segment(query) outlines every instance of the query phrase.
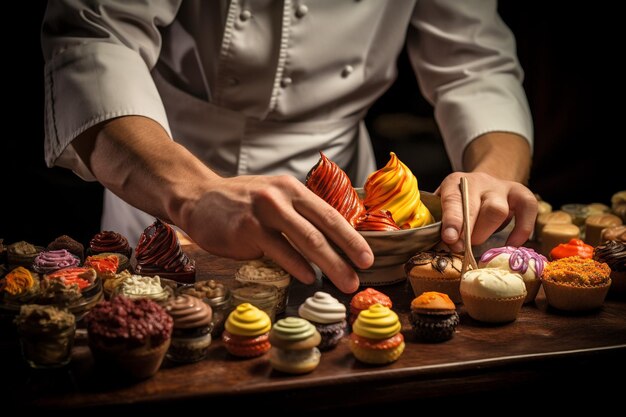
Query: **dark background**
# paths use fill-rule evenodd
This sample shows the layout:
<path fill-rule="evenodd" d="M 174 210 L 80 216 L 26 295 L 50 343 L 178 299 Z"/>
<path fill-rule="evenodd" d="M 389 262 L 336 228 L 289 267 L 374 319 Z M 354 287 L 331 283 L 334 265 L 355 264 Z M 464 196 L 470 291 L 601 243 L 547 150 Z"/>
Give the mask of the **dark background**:
<path fill-rule="evenodd" d="M 617 62 L 622 60 L 624 49 L 619 43 L 623 37 L 623 23 L 619 22 L 619 13 L 611 3 L 585 4 L 586 8 L 566 2 L 548 2 L 507 0 L 500 3 L 501 16 L 514 32 L 518 43 L 518 54 L 526 75 L 524 84 L 535 123 L 535 151 L 530 187 L 555 207 L 572 202 L 588 203 L 598 201 L 609 205 L 612 193 L 626 188 L 625 155 L 617 149 L 624 146 L 623 117 L 619 112 L 623 107 L 623 69 Z M 3 65 L 5 86 L 4 136 L 1 140 L 2 192 L 0 199 L 0 236 L 7 244 L 21 239 L 43 246 L 61 234 L 67 234 L 84 243 L 100 230 L 99 226 L 102 189 L 97 183 L 85 183 L 68 170 L 45 167 L 43 156 L 43 70 L 39 34 L 45 1 L 13 3 L 4 10 Z M 405 54 L 399 58 L 399 79 L 369 112 L 367 122 L 371 132 L 379 165 L 385 165 L 391 149 L 413 170 L 422 189 L 432 192 L 450 169 L 438 132 L 432 120 L 432 109 L 420 96 Z"/>

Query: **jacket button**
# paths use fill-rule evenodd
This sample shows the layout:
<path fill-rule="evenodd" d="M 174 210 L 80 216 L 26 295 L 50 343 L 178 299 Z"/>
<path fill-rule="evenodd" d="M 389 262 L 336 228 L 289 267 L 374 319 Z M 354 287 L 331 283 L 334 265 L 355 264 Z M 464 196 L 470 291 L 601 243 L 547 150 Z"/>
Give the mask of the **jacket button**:
<path fill-rule="evenodd" d="M 281 81 L 280 85 L 281 85 L 282 88 L 285 88 L 291 85 L 292 83 L 292 79 L 289 77 L 284 77 Z"/>
<path fill-rule="evenodd" d="M 353 66 L 349 65 L 345 65 L 341 73 L 341 75 L 343 78 L 347 78 L 354 70 Z"/>
<path fill-rule="evenodd" d="M 247 21 L 252 17 L 252 13 L 248 10 L 244 10 L 240 13 L 239 17 L 241 21 Z"/>
<path fill-rule="evenodd" d="M 308 12 L 309 11 L 307 6 L 305 5 L 299 5 L 296 10 L 295 14 L 297 18 L 303 18 Z"/>

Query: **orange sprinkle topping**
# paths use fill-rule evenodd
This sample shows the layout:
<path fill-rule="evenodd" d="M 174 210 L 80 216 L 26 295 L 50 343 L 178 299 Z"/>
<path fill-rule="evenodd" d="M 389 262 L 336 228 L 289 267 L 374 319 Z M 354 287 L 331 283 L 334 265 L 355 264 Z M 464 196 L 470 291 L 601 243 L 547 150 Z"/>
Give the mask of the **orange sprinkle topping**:
<path fill-rule="evenodd" d="M 562 283 L 566 283 L 587 286 L 597 286 L 609 282 L 610 268 L 606 263 L 584 258 L 577 256 L 573 256 L 556 260 L 548 263 L 543 271 L 542 279 Z"/>

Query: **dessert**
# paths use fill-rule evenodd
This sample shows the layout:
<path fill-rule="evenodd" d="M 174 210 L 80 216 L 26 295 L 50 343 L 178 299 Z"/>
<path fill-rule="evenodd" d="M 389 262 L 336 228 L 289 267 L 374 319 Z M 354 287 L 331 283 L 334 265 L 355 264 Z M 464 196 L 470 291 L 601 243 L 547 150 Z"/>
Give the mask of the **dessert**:
<path fill-rule="evenodd" d="M 428 342 L 442 342 L 451 339 L 459 322 L 459 317 L 454 302 L 445 294 L 437 292 L 425 292 L 412 300 L 409 320 L 415 333 L 417 340 Z"/>
<path fill-rule="evenodd" d="M 94 255 L 88 256 L 84 264 L 85 267 L 89 267 L 94 269 L 98 275 L 104 282 L 109 279 L 114 278 L 118 271 L 120 259 L 117 254 L 109 253 L 102 253 L 104 254 Z"/>
<path fill-rule="evenodd" d="M 89 242 L 88 253 L 92 255 L 103 253 L 119 253 L 125 255 L 129 260 L 132 254 L 132 249 L 129 244 L 127 238 L 117 232 L 111 231 L 102 231 L 96 234 Z"/>
<path fill-rule="evenodd" d="M 569 214 L 572 218 L 572 222 L 576 225 L 580 227 L 584 225 L 586 218 L 590 215 L 589 210 L 586 204 L 573 203 L 569 204 L 561 205 L 561 210 Z"/>
<path fill-rule="evenodd" d="M 612 240 L 626 242 L 626 224 L 621 226 L 614 226 L 603 229 L 601 236 L 601 242 Z"/>
<path fill-rule="evenodd" d="M 94 269 L 86 267 L 70 267 L 61 269 L 44 276 L 44 280 L 51 281 L 58 280 L 67 285 L 76 284 L 81 291 L 82 291 L 91 286 L 95 283 L 97 276 L 96 272 Z"/>
<path fill-rule="evenodd" d="M 520 274 L 526 287 L 527 293 L 524 303 L 533 302 L 541 285 L 541 276 L 547 260 L 543 255 L 537 253 L 532 249 L 524 247 L 520 247 L 504 246 L 506 247 L 493 248 L 485 252 L 481 257 L 478 264 L 480 268 L 498 268 L 503 269 Z"/>
<path fill-rule="evenodd" d="M 318 366 L 321 354 L 317 347 L 321 340 L 321 336 L 313 325 L 303 318 L 295 317 L 287 317 L 276 322 L 272 328 L 269 335 L 269 340 L 271 344 L 270 357 L 270 363 L 273 368 L 286 373 L 297 374 L 304 374 L 312 371 Z"/>
<path fill-rule="evenodd" d="M 180 295 L 166 302 L 165 309 L 173 319 L 173 331 L 170 346 L 167 355 L 168 358 L 176 362 L 188 363 L 200 361 L 206 357 L 211 341 L 212 313 L 211 307 L 196 297 L 188 295 Z"/>
<path fill-rule="evenodd" d="M 71 352 L 74 340 L 75 330 L 75 318 L 73 314 L 60 310 L 53 306 L 44 306 L 28 304 L 21 306 L 19 315 L 15 319 L 24 358 L 32 368 L 54 368 L 63 366 L 69 363 L 71 359 Z"/>
<path fill-rule="evenodd" d="M 579 239 L 580 235 L 580 228 L 573 224 L 549 224 L 544 227 L 541 246 L 541 253 L 547 256 L 553 248 L 562 243 L 566 243 L 573 239 Z"/>
<path fill-rule="evenodd" d="M 135 253 L 137 264 L 135 270 L 138 274 L 151 276 L 158 275 L 163 278 L 168 278 L 180 282 L 193 282 L 195 278 L 195 262 L 187 257 L 187 256 L 182 250 L 177 234 L 171 226 L 156 218 L 154 223 L 147 227 L 141 235 Z"/>
<path fill-rule="evenodd" d="M 459 290 L 463 257 L 464 256 L 447 251 L 439 250 L 431 250 L 418 253 L 412 257 L 405 263 L 404 268 L 414 293 L 416 297 L 425 292 L 432 291 L 441 292 L 447 294 L 453 302 L 458 303 L 462 302 Z"/>
<path fill-rule="evenodd" d="M 87 325 L 88 343 L 96 363 L 104 369 L 117 372 L 130 377 L 140 379 L 151 377 L 157 372 L 170 345 L 173 323 L 173 319 L 163 308 L 153 301 L 148 299 L 130 299 L 123 296 L 118 296 L 109 301 L 101 301 L 89 312 L 85 318 Z"/>
<path fill-rule="evenodd" d="M 235 279 L 242 282 L 247 282 L 273 286 L 277 288 L 277 294 L 278 298 L 276 304 L 276 309 L 275 314 L 280 314 L 284 313 L 288 299 L 288 293 L 291 280 L 291 275 L 281 267 L 269 259 L 265 258 L 264 259 L 248 261 L 238 269 L 235 275 Z"/>
<path fill-rule="evenodd" d="M 79 265 L 80 259 L 65 249 L 60 249 L 58 250 L 45 250 L 39 253 L 35 258 L 33 262 L 32 269 L 41 274 L 49 274 L 63 268 L 74 267 Z"/>
<path fill-rule="evenodd" d="M 353 187 L 346 173 L 337 165 L 320 152 L 320 159 L 316 165 L 310 170 L 306 177 L 305 185 L 314 193 L 325 201 L 334 208 L 354 227 L 365 212 L 365 207 Z"/>
<path fill-rule="evenodd" d="M 507 270 L 495 268 L 481 268 L 467 271 L 462 276 L 460 287 L 461 294 L 466 311 L 473 319 L 484 322 L 495 323 L 511 322 L 515 320 L 527 295 L 526 287 L 521 275 L 517 273 L 512 273 Z"/>
<path fill-rule="evenodd" d="M 626 190 L 620 191 L 614 194 L 611 198 L 611 208 L 613 213 L 618 216 L 622 219 L 622 221 L 626 222 Z"/>
<path fill-rule="evenodd" d="M 390 308 L 393 306 L 390 298 L 379 291 L 372 288 L 366 288 L 353 296 L 350 303 L 350 325 L 352 325 L 356 320 L 359 314 L 363 310 L 367 310 L 371 305 L 378 304 Z"/>
<path fill-rule="evenodd" d="M 229 315 L 225 325 L 225 329 L 222 335 L 222 340 L 226 349 L 234 356 L 247 357 L 253 357 L 262 355 L 269 351 L 271 346 L 269 340 L 269 332 L 271 328 L 271 322 L 268 315 L 254 306 L 248 303 L 244 303 L 237 306 Z"/>
<path fill-rule="evenodd" d="M 395 153 L 391 152 L 389 161 L 385 166 L 369 175 L 364 186 L 365 196 L 363 203 L 368 212 L 380 210 L 388 210 L 399 227 L 403 229 L 421 227 L 435 222 L 434 218 L 428 209 L 421 201 L 417 180 L 409 168 L 398 159 Z"/>
<path fill-rule="evenodd" d="M 5 301 L 17 303 L 25 303 L 30 301 L 37 296 L 40 286 L 39 275 L 23 267 L 17 267 L 0 279 L 0 297 Z"/>
<path fill-rule="evenodd" d="M 598 214 L 587 217 L 585 224 L 585 242 L 592 246 L 597 246 L 601 241 L 601 234 L 604 229 L 609 227 L 622 225 L 622 221 L 621 218 L 613 214 Z"/>
<path fill-rule="evenodd" d="M 568 311 L 581 311 L 599 308 L 603 303 L 611 284 L 610 274 L 611 270 L 607 264 L 591 259 L 582 258 L 578 256 L 572 256 L 548 262 L 541 277 L 548 304 L 557 309 Z"/>
<path fill-rule="evenodd" d="M 550 252 L 550 259 L 553 260 L 574 256 L 578 256 L 582 258 L 592 258 L 593 254 L 593 247 L 585 243 L 579 239 L 571 239 L 569 242 L 560 244 L 553 248 Z"/>
<path fill-rule="evenodd" d="M 396 223 L 388 210 L 375 210 L 366 212 L 359 220 L 356 226 L 356 230 L 361 231 L 389 231 L 400 230 L 400 227 Z"/>
<path fill-rule="evenodd" d="M 539 214 L 537 217 L 535 227 L 535 239 L 541 242 L 543 239 L 543 230 L 546 225 L 551 224 L 573 224 L 571 216 L 567 213 L 561 210 L 557 210 L 543 214 Z"/>
<path fill-rule="evenodd" d="M 25 241 L 18 241 L 7 246 L 7 261 L 9 269 L 12 269 L 18 266 L 22 266 L 26 268 L 30 269 L 36 256 L 44 249 L 38 246 L 33 245 Z"/>
<path fill-rule="evenodd" d="M 626 294 L 626 243 L 622 241 L 606 241 L 594 249 L 593 259 L 599 262 L 603 262 L 607 264 L 611 270 L 610 276 L 612 283 L 609 290 L 612 293 L 622 295 Z"/>
<path fill-rule="evenodd" d="M 339 342 L 344 335 L 347 327 L 346 318 L 346 307 L 328 293 L 324 292 L 318 291 L 312 297 L 308 297 L 298 310 L 299 316 L 307 320 L 313 324 L 321 336 L 321 341 L 318 347 L 322 351 L 334 348 Z"/>
<path fill-rule="evenodd" d="M 102 281 L 98 278 L 95 270 L 91 268 L 81 267 L 74 267 L 59 270 L 51 274 L 45 275 L 41 283 L 41 292 L 38 299 L 41 303 L 50 304 L 67 307 L 76 317 L 77 321 L 102 298 Z"/>
<path fill-rule="evenodd" d="M 223 283 L 211 279 L 196 282 L 192 285 L 185 286 L 179 289 L 179 293 L 192 295 L 198 297 L 211 306 L 213 314 L 211 336 L 214 338 L 220 336 L 224 329 L 225 322 L 232 309 L 232 299 L 230 291 Z"/>
<path fill-rule="evenodd" d="M 595 215 L 602 214 L 610 213 L 611 209 L 606 205 L 602 203 L 596 203 L 598 202 L 594 203 L 591 203 L 587 205 L 589 216 Z"/>
<path fill-rule="evenodd" d="M 350 337 L 350 348 L 356 359 L 362 362 L 370 364 L 384 364 L 393 362 L 399 358 L 405 349 L 404 336 L 400 333 L 401 327 L 397 314 L 387 307 L 380 304 L 374 304 L 367 309 L 360 312 L 353 326 L 353 332 Z"/>
<path fill-rule="evenodd" d="M 84 247 L 81 243 L 66 235 L 63 235 L 56 238 L 56 239 L 49 243 L 46 249 L 49 250 L 54 250 L 65 249 L 80 259 L 81 263 L 84 259 Z"/>
<path fill-rule="evenodd" d="M 125 275 L 125 279 L 116 287 L 116 294 L 125 296 L 131 298 L 147 298 L 157 302 L 165 302 L 170 296 L 170 292 L 165 289 L 162 284 L 159 276 L 149 277 L 150 276 L 132 275 Z"/>

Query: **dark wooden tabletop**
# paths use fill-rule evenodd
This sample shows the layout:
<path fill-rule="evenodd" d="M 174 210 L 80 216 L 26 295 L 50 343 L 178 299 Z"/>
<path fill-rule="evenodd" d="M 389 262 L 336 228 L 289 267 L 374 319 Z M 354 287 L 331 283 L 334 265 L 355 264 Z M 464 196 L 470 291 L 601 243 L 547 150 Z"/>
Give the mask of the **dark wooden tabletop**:
<path fill-rule="evenodd" d="M 176 365 L 167 361 L 153 378 L 139 382 L 128 382 L 103 373 L 95 367 L 84 337 L 78 337 L 70 365 L 66 369 L 50 371 L 30 371 L 21 360 L 18 346 L 5 342 L 0 347 L 4 361 L 2 398 L 40 408 L 59 409 L 155 407 L 164 407 L 183 401 L 187 404 L 269 404 L 285 407 L 306 403 L 309 410 L 365 404 L 378 401 L 408 401 L 427 398 L 455 397 L 506 390 L 546 390 L 553 384 L 565 384 L 573 389 L 589 383 L 589 378 L 602 378 L 606 372 L 623 372 L 626 361 L 626 301 L 608 299 L 601 310 L 581 315 L 562 314 L 547 307 L 542 291 L 534 304 L 524 306 L 517 320 L 505 325 L 486 325 L 473 321 L 460 306 L 461 322 L 452 340 L 438 344 L 419 343 L 413 339 L 407 315 L 413 294 L 408 283 L 378 288 L 390 296 L 400 317 L 407 345 L 404 353 L 397 362 L 384 366 L 369 366 L 358 363 L 349 351 L 347 337 L 333 351 L 323 353 L 319 367 L 309 374 L 296 376 L 282 374 L 271 369 L 267 355 L 252 359 L 238 359 L 229 355 L 218 339 L 212 343 L 208 357 L 200 362 L 187 365 Z M 193 245 L 184 248 L 197 263 L 197 279 L 231 280 L 238 262 L 213 257 Z M 348 305 L 350 296 L 339 293 L 325 278 L 311 287 L 294 282 L 290 288 L 287 315 L 295 315 L 298 305 L 318 288 L 329 292 Z"/>

